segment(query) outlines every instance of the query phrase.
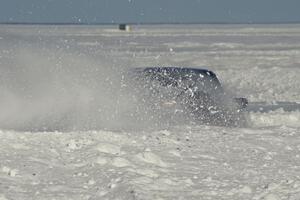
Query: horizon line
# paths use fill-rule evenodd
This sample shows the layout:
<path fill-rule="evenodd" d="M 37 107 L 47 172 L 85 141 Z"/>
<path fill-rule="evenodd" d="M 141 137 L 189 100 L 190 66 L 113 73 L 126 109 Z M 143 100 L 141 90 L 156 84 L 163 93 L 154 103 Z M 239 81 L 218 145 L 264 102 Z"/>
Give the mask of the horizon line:
<path fill-rule="evenodd" d="M 141 23 L 133 22 L 122 22 L 118 23 L 114 22 L 110 23 L 88 23 L 68 22 L 0 22 L 0 25 L 118 25 L 122 24 L 133 25 L 257 25 L 280 24 L 284 25 L 285 24 L 300 24 L 300 21 L 288 21 L 286 22 L 145 22 Z"/>

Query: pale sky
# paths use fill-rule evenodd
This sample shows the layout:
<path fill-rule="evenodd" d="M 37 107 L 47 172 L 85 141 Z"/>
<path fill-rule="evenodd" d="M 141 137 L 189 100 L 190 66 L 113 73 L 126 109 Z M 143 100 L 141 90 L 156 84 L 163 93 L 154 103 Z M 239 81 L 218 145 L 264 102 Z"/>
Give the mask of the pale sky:
<path fill-rule="evenodd" d="M 275 23 L 300 22 L 300 0 L 0 0 L 0 22 L 53 23 Z"/>

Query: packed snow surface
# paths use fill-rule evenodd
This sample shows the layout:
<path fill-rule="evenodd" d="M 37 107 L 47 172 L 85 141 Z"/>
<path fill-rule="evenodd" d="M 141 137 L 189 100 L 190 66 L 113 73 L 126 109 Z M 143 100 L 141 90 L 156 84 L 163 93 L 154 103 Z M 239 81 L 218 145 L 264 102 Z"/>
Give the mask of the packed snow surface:
<path fill-rule="evenodd" d="M 130 88 L 125 87 L 123 72 L 134 67 L 165 66 L 180 66 L 206 68 L 215 72 L 228 93 L 233 97 L 246 97 L 251 102 L 264 102 L 273 106 L 278 102 L 300 102 L 300 25 L 189 25 L 167 26 L 135 26 L 131 32 L 118 31 L 114 26 L 19 26 L 0 25 L 0 200 L 49 199 L 76 199 L 80 200 L 119 199 L 254 199 L 275 200 L 279 199 L 300 200 L 300 110 L 287 110 L 280 108 L 260 112 L 251 109 L 248 115 L 248 126 L 238 128 L 234 127 L 211 126 L 191 123 L 164 124 L 165 120 L 163 113 L 152 113 L 137 101 Z"/>

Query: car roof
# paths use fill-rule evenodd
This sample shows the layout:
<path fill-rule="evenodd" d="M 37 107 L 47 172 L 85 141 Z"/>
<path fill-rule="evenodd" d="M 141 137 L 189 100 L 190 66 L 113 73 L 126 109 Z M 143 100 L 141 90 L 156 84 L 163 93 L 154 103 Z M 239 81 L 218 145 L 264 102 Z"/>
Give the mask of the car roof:
<path fill-rule="evenodd" d="M 175 74 L 173 73 L 180 74 L 200 74 L 206 77 L 217 78 L 215 73 L 209 70 L 200 68 L 186 67 L 147 67 L 145 68 L 134 68 L 133 71 L 138 72 L 143 72 L 156 73 L 160 73 Z"/>
<path fill-rule="evenodd" d="M 156 77 L 156 78 L 160 77 L 176 79 L 183 79 L 198 80 L 199 82 L 199 77 L 203 80 L 209 80 L 214 83 L 218 85 L 221 85 L 215 73 L 209 70 L 200 68 L 182 67 L 148 67 L 144 68 L 133 68 L 131 72 L 129 73 L 138 74 L 144 74 L 145 77 Z"/>
<path fill-rule="evenodd" d="M 145 68 L 134 68 L 130 70 L 131 77 L 138 78 L 135 80 L 141 80 L 148 84 L 153 83 L 149 80 L 154 80 L 153 84 L 157 81 L 162 85 L 171 85 L 175 86 L 186 87 L 197 88 L 201 90 L 206 91 L 222 90 L 222 86 L 217 77 L 212 71 L 205 69 L 198 68 L 182 67 L 147 67 Z M 144 80 L 148 79 L 148 82 Z"/>

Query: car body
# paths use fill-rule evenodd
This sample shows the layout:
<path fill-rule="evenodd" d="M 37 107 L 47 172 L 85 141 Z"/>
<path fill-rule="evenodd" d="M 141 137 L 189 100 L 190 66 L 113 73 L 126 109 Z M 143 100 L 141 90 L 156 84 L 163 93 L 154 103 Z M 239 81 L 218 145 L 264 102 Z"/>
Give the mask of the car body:
<path fill-rule="evenodd" d="M 174 118 L 175 115 L 180 116 L 188 121 L 197 122 L 203 124 L 233 126 L 239 126 L 244 120 L 244 116 L 243 112 L 247 105 L 248 101 L 244 98 L 232 98 L 227 95 L 222 86 L 215 73 L 206 69 L 183 67 L 148 67 L 146 68 L 135 68 L 130 70 L 130 76 L 138 93 L 142 95 L 142 99 L 152 111 L 158 110 L 157 111 L 166 113 L 170 118 Z"/>

